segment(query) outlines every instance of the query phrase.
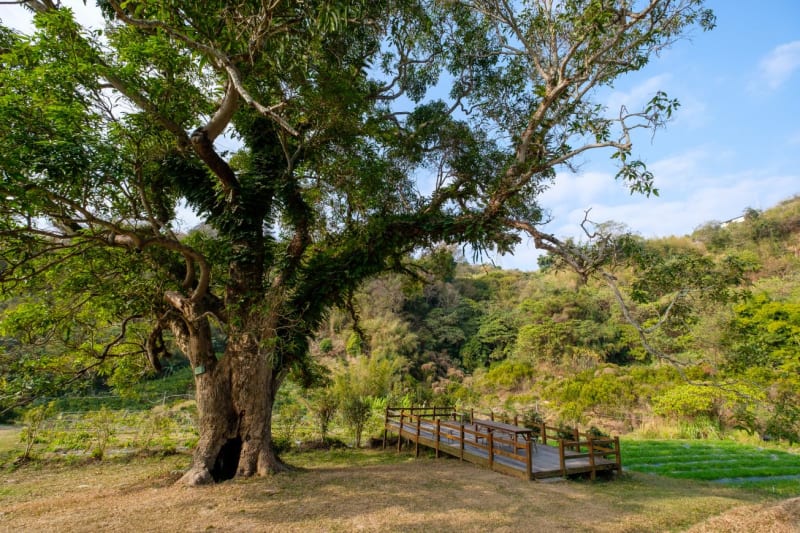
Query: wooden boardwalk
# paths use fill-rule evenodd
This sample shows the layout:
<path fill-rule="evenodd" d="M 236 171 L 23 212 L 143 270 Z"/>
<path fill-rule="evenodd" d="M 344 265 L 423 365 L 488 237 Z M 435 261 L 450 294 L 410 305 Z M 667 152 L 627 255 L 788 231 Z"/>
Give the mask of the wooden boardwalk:
<path fill-rule="evenodd" d="M 421 445 L 434 449 L 437 457 L 443 453 L 504 473 L 531 480 L 588 473 L 593 480 L 598 472 L 609 471 L 622 472 L 618 438 L 596 438 L 575 430 L 571 439 L 557 437 L 557 429 L 543 424 L 535 428 L 527 428 L 512 424 L 470 417 L 464 421 L 452 408 L 386 408 L 384 439 L 384 449 L 388 432 L 398 435 L 398 452 L 403 439 L 414 443 L 417 456 Z"/>

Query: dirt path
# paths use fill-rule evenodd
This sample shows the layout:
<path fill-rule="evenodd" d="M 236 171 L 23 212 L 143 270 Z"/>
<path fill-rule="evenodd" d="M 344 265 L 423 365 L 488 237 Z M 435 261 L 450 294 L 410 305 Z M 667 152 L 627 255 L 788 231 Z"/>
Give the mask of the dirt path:
<path fill-rule="evenodd" d="M 720 513 L 744 505 L 762 504 L 756 496 L 727 488 L 639 475 L 611 482 L 581 482 L 529 483 L 452 460 L 411 459 L 400 463 L 354 466 L 324 466 L 277 477 L 228 482 L 214 486 L 191 489 L 173 486 L 189 459 L 179 456 L 156 460 L 139 460 L 125 464 L 95 463 L 79 467 L 25 468 L 2 476 L 0 484 L 0 531 L 74 531 L 78 532 L 169 531 L 438 531 L 479 532 L 490 531 L 580 531 L 617 532 L 682 530 Z M 752 529 L 748 531 L 794 531 L 790 529 Z"/>

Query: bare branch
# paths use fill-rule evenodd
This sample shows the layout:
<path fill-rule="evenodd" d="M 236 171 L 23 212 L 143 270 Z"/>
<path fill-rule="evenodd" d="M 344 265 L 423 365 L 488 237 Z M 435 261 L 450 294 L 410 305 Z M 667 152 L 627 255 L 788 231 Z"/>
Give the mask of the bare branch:
<path fill-rule="evenodd" d="M 121 342 L 125 337 L 127 333 L 127 329 L 128 323 L 134 320 L 142 319 L 142 315 L 131 315 L 133 316 L 126 317 L 121 324 L 121 330 L 118 336 L 108 343 L 98 357 L 101 361 L 108 357 L 112 348 Z"/>
<path fill-rule="evenodd" d="M 28 8 L 35 13 L 43 13 L 60 7 L 60 2 L 55 2 L 51 0 L 22 0 L 18 1 L 6 1 L 0 2 L 0 5 L 21 5 Z"/>
<path fill-rule="evenodd" d="M 208 123 L 204 127 L 207 138 L 212 142 L 223 132 L 230 122 L 238 106 L 239 98 L 239 94 L 235 88 L 233 83 L 229 83 L 222 101 L 216 112 Z"/>

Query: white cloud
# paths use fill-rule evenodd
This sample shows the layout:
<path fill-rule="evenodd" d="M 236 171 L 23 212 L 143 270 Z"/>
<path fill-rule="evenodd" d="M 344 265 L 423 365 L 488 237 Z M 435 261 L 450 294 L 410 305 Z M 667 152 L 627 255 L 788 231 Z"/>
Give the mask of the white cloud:
<path fill-rule="evenodd" d="M 203 223 L 205 221 L 199 217 L 193 208 L 188 205 L 184 199 L 178 205 L 176 209 L 176 216 L 175 221 L 176 229 L 180 232 L 187 232 L 193 228 Z"/>
<path fill-rule="evenodd" d="M 778 46 L 768 53 L 759 63 L 759 73 L 760 77 L 759 82 L 765 83 L 768 88 L 775 90 L 785 83 L 800 67 L 800 40 Z"/>
<path fill-rule="evenodd" d="M 4 26 L 16 29 L 29 34 L 33 29 L 31 12 L 18 5 L 5 5 L 0 7 L 0 20 Z"/>
<path fill-rule="evenodd" d="M 649 170 L 654 174 L 656 181 L 656 186 L 661 189 L 668 185 L 672 189 L 685 187 L 694 182 L 694 179 L 697 175 L 700 164 L 706 160 L 709 154 L 705 148 L 696 148 L 672 157 L 665 158 L 654 162 L 648 165 Z"/>
<path fill-rule="evenodd" d="M 567 203 L 582 205 L 586 205 L 594 201 L 611 187 L 615 186 L 614 179 L 610 174 L 599 172 L 574 173 L 569 172 L 558 173 L 552 186 L 541 195 L 540 199 L 542 207 L 549 208 Z"/>
<path fill-rule="evenodd" d="M 664 89 L 671 77 L 669 74 L 661 74 L 649 78 L 638 84 L 628 91 L 615 91 L 610 94 L 606 100 L 606 104 L 610 113 L 616 114 L 623 105 L 631 112 L 643 106 L 659 91 Z"/>
<path fill-rule="evenodd" d="M 32 33 L 33 29 L 33 13 L 19 5 L 0 5 L 0 20 L 4 26 L 16 29 L 26 34 Z M 105 24 L 101 11 L 95 6 L 91 4 L 87 5 L 84 0 L 63 0 L 61 5 L 72 9 L 78 22 L 86 27 L 97 29 L 103 28 Z"/>
<path fill-rule="evenodd" d="M 509 254 L 504 256 L 494 255 L 483 258 L 483 262 L 495 264 L 505 269 L 516 269 L 526 271 L 536 270 L 538 267 L 537 259 L 545 253 L 535 248 L 531 239 L 523 235 L 522 241 L 515 249 L 513 255 Z"/>
<path fill-rule="evenodd" d="M 683 94 L 678 99 L 681 105 L 673 115 L 673 119 L 668 127 L 682 126 L 689 129 L 696 129 L 704 127 L 708 125 L 710 121 L 708 107 L 705 102 L 690 94 Z"/>
<path fill-rule="evenodd" d="M 583 176 L 558 176 L 565 177 L 557 194 L 551 194 L 550 200 L 559 200 L 559 204 L 551 204 L 555 218 L 544 230 L 561 238 L 571 237 L 586 240 L 580 225 L 587 208 L 591 208 L 589 219 L 597 223 L 611 221 L 623 223 L 633 232 L 648 238 L 687 235 L 703 224 L 714 221 L 721 222 L 741 215 L 746 208 L 767 209 L 784 200 L 800 193 L 800 175 L 769 174 L 758 171 L 746 171 L 736 174 L 713 176 L 696 167 L 706 154 L 700 150 L 658 162 L 669 175 L 685 171 L 694 176 L 694 187 L 670 199 L 627 194 L 609 195 L 601 192 L 593 198 L 579 187 L 583 183 L 593 184 L 595 190 L 599 190 L 597 181 L 604 175 L 597 173 L 590 179 L 582 180 Z M 531 240 L 523 236 L 523 242 L 517 247 L 513 256 L 493 257 L 493 261 L 504 268 L 527 270 L 536 269 L 537 257 L 542 253 L 535 249 Z M 612 187 L 616 184 L 610 176 L 605 175 L 605 187 Z M 576 193 L 571 198 L 568 194 L 570 189 Z"/>
<path fill-rule="evenodd" d="M 672 235 L 685 235 L 706 222 L 727 220 L 738 216 L 747 208 L 766 209 L 795 194 L 800 190 L 800 176 L 774 175 L 763 175 L 745 173 L 741 175 L 730 175 L 699 180 L 700 187 L 681 199 L 666 200 L 661 198 L 640 198 L 630 202 L 613 205 L 596 205 L 592 212 L 592 219 L 599 222 L 612 220 L 624 223 L 633 231 L 645 237 L 662 237 Z"/>

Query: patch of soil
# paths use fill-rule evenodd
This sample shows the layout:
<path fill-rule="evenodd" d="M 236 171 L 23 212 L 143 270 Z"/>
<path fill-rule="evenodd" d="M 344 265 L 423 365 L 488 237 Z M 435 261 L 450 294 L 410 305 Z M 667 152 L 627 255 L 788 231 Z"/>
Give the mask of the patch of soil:
<path fill-rule="evenodd" d="M 750 533 L 754 532 L 767 533 L 795 533 L 800 532 L 800 498 L 794 498 L 777 503 L 738 507 L 694 526 L 686 533 L 715 533 L 723 531 L 729 533 Z"/>

